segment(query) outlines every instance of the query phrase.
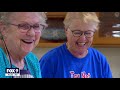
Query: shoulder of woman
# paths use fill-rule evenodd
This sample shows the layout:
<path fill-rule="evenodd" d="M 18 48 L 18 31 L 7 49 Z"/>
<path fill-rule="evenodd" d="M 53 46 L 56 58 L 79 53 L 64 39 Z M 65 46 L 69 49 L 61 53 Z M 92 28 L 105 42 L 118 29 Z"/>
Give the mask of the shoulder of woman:
<path fill-rule="evenodd" d="M 35 61 L 36 60 L 37 62 L 38 58 L 37 55 L 31 52 L 27 54 L 25 58 L 28 60 Z"/>

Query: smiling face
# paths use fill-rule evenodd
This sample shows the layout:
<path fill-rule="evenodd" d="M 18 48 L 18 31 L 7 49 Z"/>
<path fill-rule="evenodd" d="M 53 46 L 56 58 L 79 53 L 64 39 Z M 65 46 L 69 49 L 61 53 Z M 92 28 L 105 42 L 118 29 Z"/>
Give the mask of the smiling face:
<path fill-rule="evenodd" d="M 83 32 L 90 31 L 95 32 L 95 25 L 93 23 L 89 22 L 90 23 L 85 23 L 79 20 L 73 20 L 73 21 L 69 27 L 69 28 L 66 29 L 67 43 L 68 48 L 71 53 L 77 53 L 78 55 L 81 54 L 85 54 L 83 53 L 87 52 L 87 50 L 91 45 L 93 41 L 93 37 L 88 37 L 90 38 L 86 37 L 83 33 L 81 36 L 77 37 L 76 38 L 73 34 L 73 31 L 79 31 L 77 32 L 81 31 L 85 31 Z"/>
<path fill-rule="evenodd" d="M 66 34 L 67 38 L 67 47 L 70 52 L 75 56 L 79 58 L 82 58 L 86 56 L 88 52 L 88 49 L 91 45 L 93 41 L 94 32 L 97 30 L 98 30 L 99 26 L 98 28 L 100 22 L 96 13 L 94 12 L 68 12 L 66 15 L 66 16 L 63 22 L 64 24 Z"/>
<path fill-rule="evenodd" d="M 22 29 L 18 28 L 18 26 L 12 25 L 8 25 L 6 28 L 5 33 L 5 37 L 6 35 L 5 41 L 10 53 L 14 54 L 15 55 L 20 55 L 24 56 L 34 49 L 37 45 L 39 42 L 40 37 L 41 35 L 41 31 L 37 32 L 34 31 L 35 28 L 31 28 L 31 29 L 25 32 L 22 32 Z M 9 23 L 18 25 L 19 24 L 28 24 L 32 26 L 38 24 L 40 24 L 42 20 L 41 19 L 39 13 L 33 12 L 15 12 L 11 14 L 9 18 Z"/>

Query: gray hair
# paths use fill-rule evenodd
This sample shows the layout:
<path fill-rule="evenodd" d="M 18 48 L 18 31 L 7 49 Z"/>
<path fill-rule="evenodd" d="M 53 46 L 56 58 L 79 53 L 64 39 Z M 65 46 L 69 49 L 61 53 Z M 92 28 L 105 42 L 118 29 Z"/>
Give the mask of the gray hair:
<path fill-rule="evenodd" d="M 90 22 L 94 23 L 96 31 L 97 29 L 98 31 L 98 26 L 100 22 L 95 12 L 68 12 L 66 15 L 66 16 L 63 23 L 64 23 L 65 28 L 68 28 L 71 24 L 73 20 L 80 20 L 84 23 L 89 23 Z"/>
<path fill-rule="evenodd" d="M 9 18 L 12 13 L 16 13 L 14 12 L 0 12 L 0 22 L 1 22 L 7 25 L 8 21 L 9 23 Z M 48 26 L 46 22 L 47 21 L 47 17 L 45 12 L 36 12 L 40 14 L 40 16 L 42 23 L 45 27 L 46 28 Z M 4 39 L 3 38 L 2 34 L 0 32 L 0 40 Z"/>
<path fill-rule="evenodd" d="M 9 17 L 12 13 L 16 13 L 14 12 L 0 12 L 0 21 L 4 23 L 10 22 L 9 21 Z M 42 19 L 42 24 L 46 26 L 48 25 L 46 23 L 47 17 L 45 12 L 38 12 L 40 15 Z"/>

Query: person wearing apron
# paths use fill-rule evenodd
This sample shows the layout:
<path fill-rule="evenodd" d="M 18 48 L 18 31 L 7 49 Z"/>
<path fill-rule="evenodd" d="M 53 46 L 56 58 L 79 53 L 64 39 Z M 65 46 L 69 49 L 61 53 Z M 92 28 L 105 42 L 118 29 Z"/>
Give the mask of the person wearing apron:
<path fill-rule="evenodd" d="M 0 12 L 0 78 L 41 78 L 41 72 L 39 64 L 39 61 L 37 57 L 32 51 L 38 44 L 41 36 L 41 33 L 47 26 L 46 22 L 47 18 L 45 12 Z M 20 76 L 6 76 L 6 69 L 9 69 L 7 68 L 13 69 L 18 68 L 20 71 Z"/>

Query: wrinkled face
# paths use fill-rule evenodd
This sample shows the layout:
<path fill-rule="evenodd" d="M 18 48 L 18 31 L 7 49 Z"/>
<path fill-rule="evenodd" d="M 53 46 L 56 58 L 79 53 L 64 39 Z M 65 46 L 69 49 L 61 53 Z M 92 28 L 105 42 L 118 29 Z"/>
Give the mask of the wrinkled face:
<path fill-rule="evenodd" d="M 11 13 L 9 20 L 10 25 L 6 27 L 6 37 L 5 41 L 7 46 L 10 51 L 11 52 L 15 52 L 19 54 L 24 54 L 24 55 L 33 50 L 39 42 L 39 41 L 41 34 L 41 30 L 39 30 L 39 24 L 41 23 L 41 19 L 39 14 L 35 12 L 16 12 L 12 14 Z M 16 24 L 14 25 L 11 24 Z"/>
<path fill-rule="evenodd" d="M 86 51 L 91 45 L 93 40 L 93 36 L 95 31 L 95 25 L 94 24 L 89 22 L 90 23 L 84 23 L 79 20 L 74 20 L 69 27 L 68 29 L 67 27 L 66 33 L 67 39 L 67 43 L 68 47 L 71 52 L 76 52 L 81 53 L 86 52 Z M 84 34 L 80 32 L 79 31 L 85 32 L 84 33 Z M 81 37 L 80 35 L 81 33 Z"/>

